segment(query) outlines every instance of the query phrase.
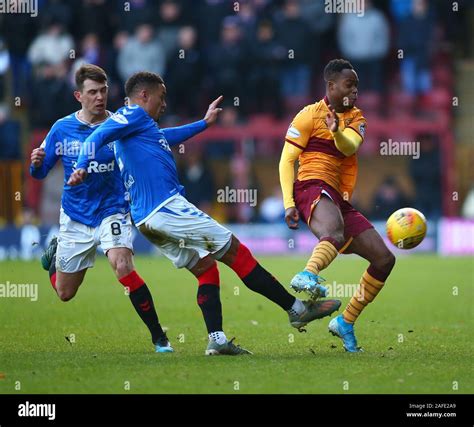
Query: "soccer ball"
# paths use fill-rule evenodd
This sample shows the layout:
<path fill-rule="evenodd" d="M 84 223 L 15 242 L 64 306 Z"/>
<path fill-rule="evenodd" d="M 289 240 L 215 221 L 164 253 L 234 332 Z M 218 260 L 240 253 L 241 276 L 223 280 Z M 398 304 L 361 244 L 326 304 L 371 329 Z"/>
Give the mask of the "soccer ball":
<path fill-rule="evenodd" d="M 411 249 L 419 245 L 423 240 L 426 234 L 427 228 L 426 220 L 423 214 L 417 210 L 412 208 L 402 208 L 393 213 L 388 219 L 386 225 L 386 232 L 391 243 L 400 249 Z"/>

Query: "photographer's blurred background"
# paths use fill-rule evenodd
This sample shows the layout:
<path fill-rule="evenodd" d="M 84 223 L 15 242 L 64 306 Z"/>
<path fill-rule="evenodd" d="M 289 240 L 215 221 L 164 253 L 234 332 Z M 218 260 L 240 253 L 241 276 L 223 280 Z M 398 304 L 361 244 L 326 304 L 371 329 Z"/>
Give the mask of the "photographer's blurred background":
<path fill-rule="evenodd" d="M 359 177 L 352 203 L 371 219 L 383 221 L 397 208 L 411 206 L 422 211 L 432 224 L 424 250 L 472 252 L 472 223 L 448 218 L 474 218 L 473 80 L 474 76 L 474 2 L 470 0 L 364 0 L 364 15 L 329 13 L 325 0 L 132 0 L 128 2 L 109 0 L 39 0 L 38 16 L 0 13 L 0 257 L 36 256 L 58 221 L 63 176 L 60 164 L 44 182 L 35 181 L 27 174 L 30 152 L 41 143 L 51 124 L 81 107 L 73 97 L 73 74 L 83 61 L 103 66 L 109 77 L 109 110 L 114 111 L 124 103 L 123 83 L 132 72 L 146 69 L 163 75 L 168 88 L 168 110 L 160 126 L 166 127 L 201 118 L 211 100 L 222 93 L 225 97 L 221 123 L 175 152 L 189 200 L 222 222 L 241 224 L 279 224 L 277 229 L 259 226 L 256 241 L 276 229 L 285 239 L 292 235 L 283 227 L 283 208 L 278 178 L 278 162 L 285 134 L 292 117 L 304 106 L 321 98 L 325 89 L 321 71 L 329 60 L 341 56 L 351 61 L 360 76 L 359 106 L 368 120 L 368 131 L 359 155 Z M 225 188 L 257 190 L 257 203 L 218 203 L 216 193 Z M 381 153 L 381 143 L 419 142 L 420 156 Z M 451 249 L 441 247 L 446 227 L 454 236 Z M 261 250 L 280 243 L 268 240 Z M 26 243 L 19 244 L 20 235 Z"/>

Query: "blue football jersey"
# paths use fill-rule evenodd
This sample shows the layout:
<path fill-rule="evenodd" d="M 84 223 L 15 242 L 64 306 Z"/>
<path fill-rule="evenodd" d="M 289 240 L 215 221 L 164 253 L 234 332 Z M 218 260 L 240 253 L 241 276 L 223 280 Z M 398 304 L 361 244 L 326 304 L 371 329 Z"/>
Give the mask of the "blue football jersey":
<path fill-rule="evenodd" d="M 87 139 L 81 149 L 81 153 L 77 164 L 77 168 L 87 169 L 92 162 L 88 155 L 95 148 L 96 153 L 100 153 L 104 144 L 114 141 L 115 155 L 121 172 L 124 185 L 130 196 L 131 211 L 132 217 L 136 225 L 140 225 L 170 200 L 180 194 L 184 194 L 184 188 L 179 182 L 176 164 L 170 147 L 184 141 L 205 129 L 208 124 L 203 120 L 180 127 L 161 129 L 151 116 L 138 105 L 132 105 L 120 109 L 93 132 Z"/>
<path fill-rule="evenodd" d="M 118 213 L 128 213 L 129 205 L 125 198 L 125 190 L 115 158 L 113 148 L 113 141 L 98 153 L 87 151 L 88 156 L 93 159 L 88 166 L 88 178 L 82 186 L 72 186 L 66 185 L 69 177 L 76 165 L 81 148 L 85 141 L 100 124 L 92 125 L 78 119 L 77 112 L 59 120 L 54 124 L 41 145 L 44 149 L 46 154 L 42 167 L 36 168 L 30 165 L 30 173 L 34 178 L 41 179 L 45 178 L 52 167 L 61 159 L 64 170 L 64 185 L 61 203 L 66 214 L 75 221 L 91 227 L 97 227 L 105 217 Z"/>

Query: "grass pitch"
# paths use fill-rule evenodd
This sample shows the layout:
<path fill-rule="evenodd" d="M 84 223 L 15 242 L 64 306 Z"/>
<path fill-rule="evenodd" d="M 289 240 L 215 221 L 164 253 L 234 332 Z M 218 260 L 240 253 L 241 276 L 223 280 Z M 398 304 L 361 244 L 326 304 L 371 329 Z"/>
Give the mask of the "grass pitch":
<path fill-rule="evenodd" d="M 74 300 L 62 303 L 52 290 L 47 275 L 38 262 L 0 262 L 0 283 L 37 283 L 39 291 L 37 302 L 24 298 L 0 298 L 0 393 L 336 393 L 464 393 L 474 393 L 474 378 L 472 365 L 474 264 L 471 258 L 442 258 L 434 256 L 418 256 L 400 257 L 386 286 L 378 297 L 362 314 L 356 326 L 357 337 L 366 352 L 359 354 L 346 354 L 339 340 L 327 332 L 328 318 L 309 324 L 306 333 L 300 333 L 289 326 L 286 313 L 259 295 L 249 291 L 230 269 L 221 265 L 221 293 L 224 316 L 224 326 L 227 336 L 254 352 L 254 356 L 236 357 L 204 357 L 207 336 L 201 313 L 196 303 L 196 282 L 189 272 L 176 270 L 165 258 L 136 258 L 137 270 L 151 289 L 162 325 L 168 328 L 168 335 L 175 349 L 175 354 L 155 354 L 146 329 L 137 316 L 103 256 L 98 256 L 96 266 L 87 273 L 85 280 Z M 329 283 L 356 284 L 368 263 L 358 258 L 345 256 L 337 259 L 323 274 Z M 305 258 L 261 257 L 261 263 L 285 284 L 304 266 Z M 343 308 L 350 298 L 342 298 Z"/>

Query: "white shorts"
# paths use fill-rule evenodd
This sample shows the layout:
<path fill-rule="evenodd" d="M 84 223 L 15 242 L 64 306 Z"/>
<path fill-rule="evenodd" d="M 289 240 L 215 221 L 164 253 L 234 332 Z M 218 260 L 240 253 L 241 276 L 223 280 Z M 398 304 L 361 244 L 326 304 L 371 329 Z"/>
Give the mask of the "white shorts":
<path fill-rule="evenodd" d="M 94 228 L 72 220 L 61 208 L 60 215 L 60 224 L 56 257 L 56 270 L 67 273 L 73 273 L 93 266 L 94 264 L 97 247 L 100 245 L 105 255 L 109 249 L 123 247 L 133 250 L 132 241 L 132 226 L 130 214 L 115 214 L 103 219 L 100 225 Z"/>
<path fill-rule="evenodd" d="M 172 261 L 177 268 L 192 268 L 202 258 L 210 254 L 218 259 L 227 251 L 231 243 L 232 232 L 218 223 L 187 200 L 183 196 L 179 195 L 170 201 L 138 227 L 140 232 L 152 243 L 157 247 L 162 254 Z"/>

